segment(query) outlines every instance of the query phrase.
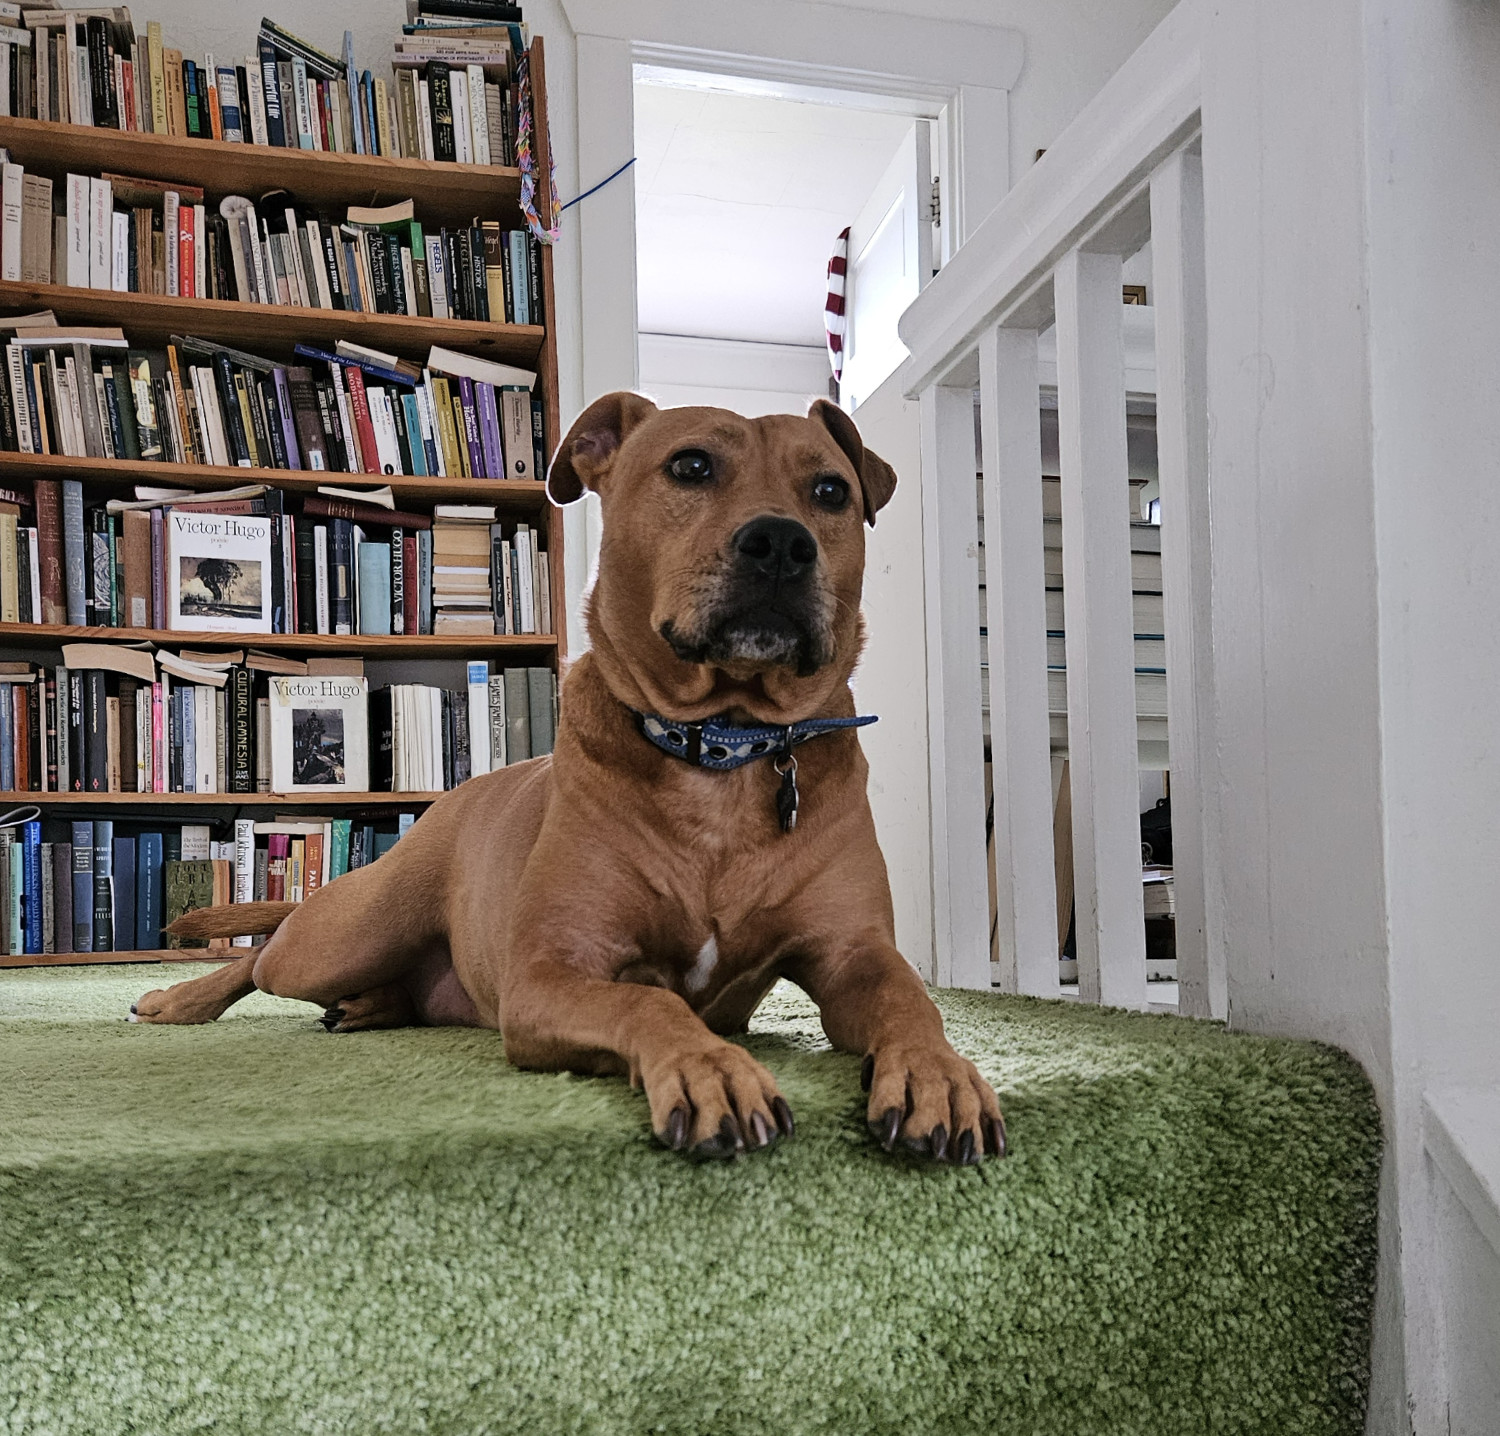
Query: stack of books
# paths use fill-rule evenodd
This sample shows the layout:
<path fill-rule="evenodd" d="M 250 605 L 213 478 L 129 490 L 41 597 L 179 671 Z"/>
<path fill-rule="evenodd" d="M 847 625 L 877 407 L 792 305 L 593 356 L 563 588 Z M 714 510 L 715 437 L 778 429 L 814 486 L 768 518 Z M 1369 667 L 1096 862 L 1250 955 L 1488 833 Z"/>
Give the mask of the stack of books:
<path fill-rule="evenodd" d="M 214 825 L 157 826 L 101 820 L 71 823 L 68 841 L 44 842 L 40 820 L 0 831 L 0 954 L 151 950 L 206 945 L 166 934 L 164 928 L 188 910 L 234 901 L 301 901 L 322 886 L 388 852 L 415 817 L 401 813 L 394 825 L 346 819 L 234 820 L 231 837 L 216 840 Z M 207 943 L 214 948 L 230 946 L 226 938 Z"/>
<path fill-rule="evenodd" d="M 133 348 L 121 329 L 10 320 L 0 326 L 15 330 L 6 347 L 6 375 L 0 386 L 0 445 L 5 451 L 252 468 L 423 476 L 531 479 L 542 473 L 543 412 L 533 371 L 432 347 L 425 367 L 340 339 L 332 352 L 303 344 L 294 347 L 303 364 L 285 365 L 194 336 L 174 336 L 164 350 Z"/>
<path fill-rule="evenodd" d="M 484 658 L 468 661 L 465 690 L 412 683 L 371 688 L 361 658 L 296 659 L 252 652 L 156 652 L 99 644 L 66 644 L 56 668 L 15 661 L 0 662 L 0 792 L 77 793 L 324 794 L 447 790 L 469 778 L 552 751 L 556 726 L 556 681 L 549 667 L 491 669 Z"/>
<path fill-rule="evenodd" d="M 53 4 L 5 4 L 0 35 L 0 114 L 121 130 L 319 151 L 515 165 L 517 63 L 528 47 L 527 31 L 518 6 L 453 0 L 427 0 L 412 9 L 392 57 L 393 84 L 357 67 L 352 32 L 345 30 L 340 54 L 325 50 L 266 18 L 261 21 L 254 52 L 222 62 L 210 53 L 198 60 L 167 44 L 160 22 L 150 21 L 140 36 L 126 7 L 64 13 Z"/>
<path fill-rule="evenodd" d="M 421 158 L 479 164 L 514 165 L 517 122 L 509 87 L 525 44 L 520 25 L 520 8 L 487 0 L 411 0 L 401 39 L 396 42 L 392 59 L 402 148 Z"/>
<path fill-rule="evenodd" d="M 478 505 L 440 505 L 435 508 L 432 530 L 433 560 L 432 596 L 434 633 L 492 633 L 494 629 L 494 603 L 491 566 L 492 552 L 491 529 L 497 515 L 494 507 Z"/>

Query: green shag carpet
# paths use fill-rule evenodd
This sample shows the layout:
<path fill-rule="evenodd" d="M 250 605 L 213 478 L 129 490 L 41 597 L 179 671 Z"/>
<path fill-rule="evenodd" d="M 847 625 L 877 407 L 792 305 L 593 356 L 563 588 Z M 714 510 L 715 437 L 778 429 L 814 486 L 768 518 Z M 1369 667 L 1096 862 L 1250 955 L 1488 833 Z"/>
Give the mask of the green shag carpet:
<path fill-rule="evenodd" d="M 1362 1432 L 1381 1133 L 1369 1085 L 1351 1060 L 1322 1046 L 1229 1035 L 1209 1024 L 975 994 L 938 993 L 952 1039 L 992 1080 L 1006 1109 L 1013 1156 L 975 1169 L 918 1167 L 880 1153 L 865 1135 L 858 1059 L 829 1052 L 809 1004 L 786 987 L 772 995 L 746 1045 L 774 1071 L 799 1121 L 796 1139 L 734 1165 L 692 1165 L 651 1142 L 644 1099 L 620 1081 L 518 1073 L 505 1065 L 496 1035 L 455 1029 L 327 1036 L 310 1007 L 256 996 L 210 1028 L 128 1026 L 126 1006 L 140 992 L 199 968 L 44 969 L 0 975 L 0 1430 L 32 1436 L 189 1433 L 600 1433 L 1063 1436 Z"/>

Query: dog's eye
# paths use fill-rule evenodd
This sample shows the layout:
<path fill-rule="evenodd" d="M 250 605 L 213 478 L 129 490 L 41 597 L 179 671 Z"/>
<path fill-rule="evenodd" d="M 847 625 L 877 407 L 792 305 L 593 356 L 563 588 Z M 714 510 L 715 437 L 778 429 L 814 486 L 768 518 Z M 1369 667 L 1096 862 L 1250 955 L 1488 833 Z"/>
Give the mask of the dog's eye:
<path fill-rule="evenodd" d="M 713 478 L 713 462 L 711 456 L 700 450 L 687 450 L 674 455 L 668 463 L 668 471 L 674 479 L 687 484 L 701 484 Z"/>
<path fill-rule="evenodd" d="M 812 500 L 821 507 L 835 512 L 844 509 L 848 503 L 851 489 L 846 481 L 836 476 L 824 475 L 815 480 L 812 489 Z"/>

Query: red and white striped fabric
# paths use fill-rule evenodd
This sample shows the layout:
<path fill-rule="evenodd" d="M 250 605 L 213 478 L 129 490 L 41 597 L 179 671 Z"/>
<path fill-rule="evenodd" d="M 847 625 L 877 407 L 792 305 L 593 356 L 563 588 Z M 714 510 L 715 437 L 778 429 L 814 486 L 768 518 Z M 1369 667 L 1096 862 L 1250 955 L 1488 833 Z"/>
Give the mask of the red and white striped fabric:
<path fill-rule="evenodd" d="M 843 363 L 843 343 L 846 323 L 845 308 L 846 283 L 850 227 L 845 227 L 837 237 L 828 265 L 828 289 L 825 307 L 825 324 L 829 357 L 834 378 L 841 379 Z"/>

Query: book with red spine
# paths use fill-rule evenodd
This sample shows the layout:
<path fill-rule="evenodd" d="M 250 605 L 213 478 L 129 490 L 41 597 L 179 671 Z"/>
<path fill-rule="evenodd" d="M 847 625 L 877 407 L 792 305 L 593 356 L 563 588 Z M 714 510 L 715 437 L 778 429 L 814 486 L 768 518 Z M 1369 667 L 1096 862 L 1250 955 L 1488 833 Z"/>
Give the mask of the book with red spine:
<path fill-rule="evenodd" d="M 184 297 L 195 297 L 195 243 L 195 212 L 191 204 L 179 204 L 177 212 L 178 230 L 178 295 Z"/>
<path fill-rule="evenodd" d="M 39 478 L 34 481 L 41 599 L 41 622 L 48 624 L 67 624 L 67 614 L 61 484 L 60 480 Z"/>
<path fill-rule="evenodd" d="M 403 611 L 404 615 L 403 632 L 410 635 L 418 634 L 420 599 L 418 588 L 418 541 L 414 533 L 406 533 L 403 538 L 403 558 L 406 578 L 403 589 Z"/>
<path fill-rule="evenodd" d="M 302 499 L 302 511 L 305 516 L 324 518 L 343 518 L 362 526 L 373 525 L 406 529 L 430 529 L 433 525 L 431 516 L 400 511 L 335 495 L 309 494 Z"/>
<path fill-rule="evenodd" d="M 356 432 L 362 473 L 382 473 L 363 376 L 359 369 L 353 366 L 343 366 L 343 374 L 348 392 L 351 411 Z"/>
<path fill-rule="evenodd" d="M 280 902 L 286 900 L 286 883 L 290 836 L 285 833 L 272 833 L 268 837 L 267 888 L 266 895 L 268 901 Z"/>

